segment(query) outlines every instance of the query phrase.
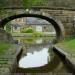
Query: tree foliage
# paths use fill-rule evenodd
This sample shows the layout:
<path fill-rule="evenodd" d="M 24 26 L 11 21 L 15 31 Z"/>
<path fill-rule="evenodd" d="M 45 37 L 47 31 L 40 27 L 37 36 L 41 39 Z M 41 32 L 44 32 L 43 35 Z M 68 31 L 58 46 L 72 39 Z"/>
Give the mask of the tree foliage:
<path fill-rule="evenodd" d="M 28 8 L 32 6 L 47 6 L 48 4 L 48 0 L 23 0 L 23 4 L 25 8 Z"/>
<path fill-rule="evenodd" d="M 3 7 L 9 6 L 8 5 L 8 0 L 0 0 L 0 8 Z"/>

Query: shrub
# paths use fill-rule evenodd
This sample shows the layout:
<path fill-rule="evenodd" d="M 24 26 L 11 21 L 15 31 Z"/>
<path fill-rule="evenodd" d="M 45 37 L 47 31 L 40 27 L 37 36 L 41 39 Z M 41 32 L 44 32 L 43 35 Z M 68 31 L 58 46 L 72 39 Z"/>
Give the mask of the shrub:
<path fill-rule="evenodd" d="M 21 29 L 21 33 L 34 33 L 32 34 L 33 36 L 34 37 L 39 37 L 43 36 L 43 32 L 38 32 L 33 29 L 34 28 L 28 27 L 30 28 L 25 28 Z"/>
<path fill-rule="evenodd" d="M 36 37 L 40 37 L 44 34 L 41 32 L 36 32 L 32 34 L 34 35 L 32 36 Z"/>
<path fill-rule="evenodd" d="M 34 31 L 31 27 L 29 28 L 25 28 L 21 29 L 21 32 L 24 33 L 34 33 Z"/>

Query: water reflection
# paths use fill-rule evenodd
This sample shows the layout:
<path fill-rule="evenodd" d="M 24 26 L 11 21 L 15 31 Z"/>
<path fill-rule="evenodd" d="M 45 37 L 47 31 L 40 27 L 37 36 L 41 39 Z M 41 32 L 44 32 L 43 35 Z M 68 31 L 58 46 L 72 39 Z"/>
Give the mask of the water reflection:
<path fill-rule="evenodd" d="M 51 46 L 53 44 L 48 43 L 47 45 L 46 41 L 51 42 L 47 39 L 43 40 L 43 37 L 42 39 L 42 43 L 43 43 L 43 41 L 46 43 L 42 44 L 38 44 L 36 42 L 33 44 L 32 42 L 29 46 L 29 43 L 28 46 L 26 42 L 22 44 L 24 45 L 22 45 L 23 47 L 23 52 L 19 61 L 18 64 L 17 72 L 22 73 L 32 73 L 30 74 L 35 73 L 33 74 L 37 73 L 35 74 L 40 73 L 48 73 L 48 75 L 53 72 L 54 74 L 54 72 L 59 73 L 69 73 L 69 68 L 68 68 L 65 66 L 67 65 L 62 62 L 60 57 L 52 51 Z M 24 36 L 23 38 L 25 39 Z"/>
<path fill-rule="evenodd" d="M 32 53 L 27 53 L 27 56 L 23 57 L 19 62 L 19 67 L 23 68 L 27 68 L 38 67 L 43 66 L 49 62 L 50 58 L 48 51 L 48 48 L 43 48 L 42 50 L 38 51 L 34 51 L 32 55 Z M 48 61 L 48 59 L 49 59 L 49 60 Z"/>
<path fill-rule="evenodd" d="M 67 66 L 63 64 L 59 57 L 55 53 L 52 54 L 53 53 L 48 51 L 47 53 L 49 52 L 49 54 L 47 56 L 49 56 L 49 58 L 48 57 L 46 58 L 48 60 L 43 62 L 42 59 L 39 60 L 39 62 L 37 62 L 37 59 L 35 59 L 35 63 L 33 64 L 35 66 L 34 64 L 38 64 L 39 63 L 42 66 L 38 67 L 37 65 L 36 67 L 29 67 L 27 66 L 29 68 L 24 68 L 25 65 L 23 65 L 23 67 L 20 67 L 20 66 L 17 68 L 17 72 L 19 72 L 19 73 L 30 73 L 30 74 L 33 74 L 34 73 L 34 74 L 38 74 L 39 73 L 41 74 L 41 73 L 47 73 L 48 75 L 52 73 L 69 73 L 69 71 L 68 68 L 66 67 Z M 24 64 L 25 64 L 25 62 L 26 62 L 26 64 L 29 64 L 29 66 L 30 66 L 31 62 L 27 63 L 25 59 L 25 62 L 23 60 Z M 43 63 L 42 65 L 40 63 Z M 43 59 L 45 58 L 43 57 Z M 29 58 L 30 59 L 31 57 Z M 50 61 L 48 62 L 48 61 Z M 45 62 L 45 64 L 44 63 Z M 38 57 L 39 57 L 39 56 Z M 52 56 L 53 56 L 53 57 Z M 25 57 L 24 57 L 25 58 Z M 35 58 L 35 57 L 34 57 Z M 28 60 L 28 59 L 27 59 Z M 42 61 L 42 62 L 41 62 Z M 47 64 L 46 64 L 47 63 Z M 44 75 L 45 75 L 45 74 Z"/>
<path fill-rule="evenodd" d="M 39 44 L 43 42 L 43 39 L 41 38 L 39 39 L 38 40 L 37 38 L 36 43 Z"/>
<path fill-rule="evenodd" d="M 13 37 L 15 42 L 15 43 L 19 44 L 23 44 L 21 45 L 26 44 L 40 44 L 45 43 L 49 43 L 55 39 L 55 37 Z"/>

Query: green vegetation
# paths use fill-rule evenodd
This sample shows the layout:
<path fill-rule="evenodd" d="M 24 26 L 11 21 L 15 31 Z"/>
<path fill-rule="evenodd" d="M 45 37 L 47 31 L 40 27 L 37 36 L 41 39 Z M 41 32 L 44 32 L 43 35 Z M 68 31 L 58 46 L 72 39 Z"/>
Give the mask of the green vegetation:
<path fill-rule="evenodd" d="M 5 0 L 0 0 L 0 7 L 4 7 L 8 5 L 8 3 L 7 5 L 8 0 L 3 1 Z"/>
<path fill-rule="evenodd" d="M 32 33 L 32 36 L 35 37 L 41 37 L 43 34 L 43 32 L 36 32 L 33 28 L 29 27 L 30 28 L 25 28 L 21 29 L 21 33 L 28 33 L 28 34 Z"/>
<path fill-rule="evenodd" d="M 34 29 L 30 27 L 29 28 L 25 28 L 21 29 L 21 33 L 33 33 L 34 31 Z"/>
<path fill-rule="evenodd" d="M 40 32 L 28 33 L 23 33 L 16 32 L 12 33 L 12 36 L 26 36 L 37 37 L 42 37 L 44 34 Z"/>
<path fill-rule="evenodd" d="M 2 42 L 0 42 L 0 53 L 4 53 L 5 51 L 11 47 L 11 44 Z"/>
<path fill-rule="evenodd" d="M 47 6 L 48 4 L 48 0 L 23 0 L 23 4 L 25 8 L 30 8 L 32 6 Z"/>
<path fill-rule="evenodd" d="M 57 46 L 66 52 L 71 53 L 75 53 L 75 39 L 70 39 L 72 40 L 65 40 L 57 44 Z"/>
<path fill-rule="evenodd" d="M 3 63 L 3 65 L 8 63 L 8 60 L 0 60 L 0 64 L 2 65 Z"/>
<path fill-rule="evenodd" d="M 29 44 L 32 44 L 36 42 L 36 40 L 41 40 L 39 39 L 45 40 L 43 42 L 45 43 L 51 41 L 49 40 L 53 40 L 54 37 L 27 37 L 19 38 L 19 37 L 15 39 L 19 39 L 21 42 Z"/>
<path fill-rule="evenodd" d="M 42 37 L 43 36 L 43 32 L 34 32 L 33 35 L 33 37 Z"/>
<path fill-rule="evenodd" d="M 24 43 L 33 44 L 31 43 L 35 42 L 35 39 L 33 38 L 25 38 L 27 39 L 22 39 L 20 40 Z"/>
<path fill-rule="evenodd" d="M 6 30 L 9 34 L 11 31 L 11 23 L 10 22 L 6 24 Z"/>

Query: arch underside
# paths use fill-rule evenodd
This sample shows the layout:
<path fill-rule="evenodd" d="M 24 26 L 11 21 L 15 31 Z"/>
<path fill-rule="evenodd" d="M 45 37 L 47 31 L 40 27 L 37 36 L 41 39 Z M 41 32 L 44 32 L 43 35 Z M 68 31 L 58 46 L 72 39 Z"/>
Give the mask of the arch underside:
<path fill-rule="evenodd" d="M 0 22 L 0 27 L 3 28 L 4 28 L 5 25 L 10 21 L 18 18 L 27 17 L 31 17 L 40 18 L 45 20 L 52 24 L 55 29 L 56 33 L 56 39 L 59 40 L 63 39 L 64 35 L 64 30 L 63 26 L 61 26 L 59 22 L 59 25 L 56 21 L 49 17 L 42 15 L 37 14 L 33 14 L 27 13 L 29 14 L 25 13 L 27 14 L 23 13 L 25 14 L 20 14 L 11 16 L 4 19 Z"/>

